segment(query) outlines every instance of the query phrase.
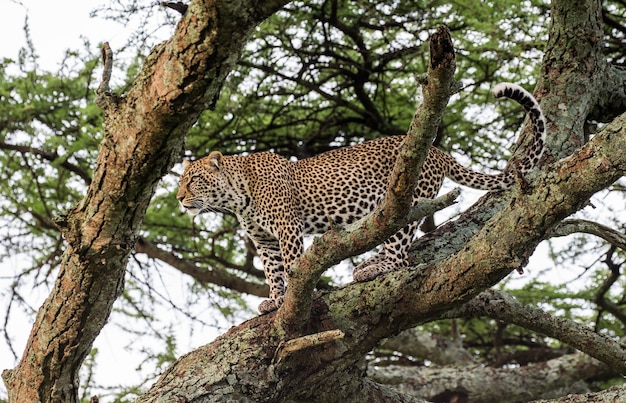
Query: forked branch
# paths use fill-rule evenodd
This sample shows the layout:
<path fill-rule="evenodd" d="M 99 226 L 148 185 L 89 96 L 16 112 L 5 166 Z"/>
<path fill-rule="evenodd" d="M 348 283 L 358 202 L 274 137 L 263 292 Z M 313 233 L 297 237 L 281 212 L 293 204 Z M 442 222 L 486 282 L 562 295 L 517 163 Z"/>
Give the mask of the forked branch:
<path fill-rule="evenodd" d="M 317 239 L 313 244 L 298 260 L 291 271 L 284 303 L 276 317 L 280 332 L 295 335 L 302 329 L 308 320 L 314 286 L 325 269 L 343 259 L 368 250 L 382 242 L 408 223 L 407 215 L 413 200 L 413 194 L 422 166 L 436 133 L 453 88 L 453 76 L 456 64 L 452 42 L 448 29 L 443 25 L 430 38 L 430 63 L 423 89 L 424 97 L 414 116 L 409 128 L 390 179 L 386 197 L 376 209 L 348 231 L 332 231 Z"/>

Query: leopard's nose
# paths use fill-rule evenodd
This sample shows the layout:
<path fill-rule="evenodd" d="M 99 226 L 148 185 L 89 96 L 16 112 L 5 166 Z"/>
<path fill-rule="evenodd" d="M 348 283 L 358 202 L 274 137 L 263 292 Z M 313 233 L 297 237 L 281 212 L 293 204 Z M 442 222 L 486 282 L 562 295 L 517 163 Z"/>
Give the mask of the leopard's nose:
<path fill-rule="evenodd" d="M 176 196 L 176 197 L 180 204 L 181 202 L 182 204 L 182 200 L 183 201 L 185 197 L 183 196 Z"/>

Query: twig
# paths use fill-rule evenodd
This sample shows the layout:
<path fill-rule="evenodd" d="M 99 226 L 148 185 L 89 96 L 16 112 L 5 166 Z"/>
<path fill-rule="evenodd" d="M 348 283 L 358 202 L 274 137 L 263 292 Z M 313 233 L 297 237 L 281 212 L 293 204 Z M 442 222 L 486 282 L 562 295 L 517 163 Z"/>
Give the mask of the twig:
<path fill-rule="evenodd" d="M 108 42 L 105 42 L 102 47 L 102 59 L 104 66 L 102 77 L 102 81 L 96 91 L 96 97 L 95 102 L 100 108 L 105 115 L 111 114 L 116 111 L 121 98 L 112 93 L 110 89 L 110 82 L 113 64 L 113 54 Z"/>
<path fill-rule="evenodd" d="M 275 365 L 287 357 L 298 351 L 317 346 L 336 340 L 344 338 L 344 332 L 338 329 L 331 330 L 304 336 L 293 339 L 280 343 L 274 355 L 272 362 Z"/>
<path fill-rule="evenodd" d="M 105 42 L 102 47 L 102 59 L 104 66 L 102 80 L 97 90 L 97 94 L 101 96 L 110 95 L 110 89 L 109 85 L 112 71 L 113 57 L 112 51 L 108 42 Z"/>
<path fill-rule="evenodd" d="M 179 12 L 182 16 L 183 15 L 185 14 L 188 8 L 188 5 L 187 5 L 182 2 L 160 2 L 161 6 L 167 7 Z"/>
<path fill-rule="evenodd" d="M 596 332 L 603 310 L 608 312 L 618 319 L 622 324 L 626 324 L 626 313 L 622 310 L 620 306 L 612 302 L 607 298 L 607 294 L 612 286 L 616 283 L 620 276 L 620 268 L 623 263 L 616 263 L 613 259 L 614 254 L 617 247 L 615 245 L 611 245 L 605 256 L 604 262 L 610 271 L 609 275 L 601 285 L 597 292 L 595 299 L 596 304 L 601 308 L 598 313 L 598 318 L 596 321 Z"/>

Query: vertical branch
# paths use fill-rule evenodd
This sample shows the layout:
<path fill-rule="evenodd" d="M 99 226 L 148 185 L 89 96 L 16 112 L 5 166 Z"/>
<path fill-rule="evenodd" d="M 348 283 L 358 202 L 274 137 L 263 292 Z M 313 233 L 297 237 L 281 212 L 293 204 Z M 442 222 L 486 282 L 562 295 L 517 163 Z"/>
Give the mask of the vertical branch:
<path fill-rule="evenodd" d="M 453 76 L 456 65 L 453 44 L 447 27 L 441 26 L 430 38 L 430 63 L 424 86 L 424 99 L 416 111 L 392 173 L 386 196 L 380 205 L 354 228 L 349 231 L 331 231 L 320 238 L 316 238 L 313 244 L 298 260 L 292 269 L 283 305 L 276 316 L 279 334 L 298 334 L 305 325 L 309 317 L 314 285 L 330 260 L 329 256 L 351 256 L 368 250 L 380 243 L 407 224 L 406 216 L 412 204 L 414 190 L 424 161 L 435 136 L 453 87 Z"/>
<path fill-rule="evenodd" d="M 384 221 L 395 220 L 406 213 L 412 204 L 414 191 L 420 174 L 422 165 L 435 137 L 444 112 L 450 97 L 453 92 L 453 77 L 456 67 L 456 63 L 454 49 L 449 31 L 446 26 L 440 26 L 430 39 L 430 62 L 425 81 L 422 86 L 423 94 L 423 100 L 418 107 L 412 120 L 391 176 L 386 196 L 381 205 L 379 210 L 382 214 L 378 217 Z"/>
<path fill-rule="evenodd" d="M 109 87 L 111 75 L 112 74 L 113 58 L 112 51 L 108 42 L 104 42 L 102 49 L 102 59 L 104 67 L 103 70 L 102 80 L 97 90 L 97 95 L 101 96 L 110 92 L 110 87 Z"/>

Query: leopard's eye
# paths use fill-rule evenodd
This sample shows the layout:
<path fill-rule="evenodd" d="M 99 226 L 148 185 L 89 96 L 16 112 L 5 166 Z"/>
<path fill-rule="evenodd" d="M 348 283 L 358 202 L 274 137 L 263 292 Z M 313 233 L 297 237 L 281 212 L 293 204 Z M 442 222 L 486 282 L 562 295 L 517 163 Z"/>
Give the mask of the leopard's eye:
<path fill-rule="evenodd" d="M 200 176 L 198 175 L 190 175 L 188 181 L 187 180 L 187 185 L 189 186 L 199 181 L 200 180 Z"/>

